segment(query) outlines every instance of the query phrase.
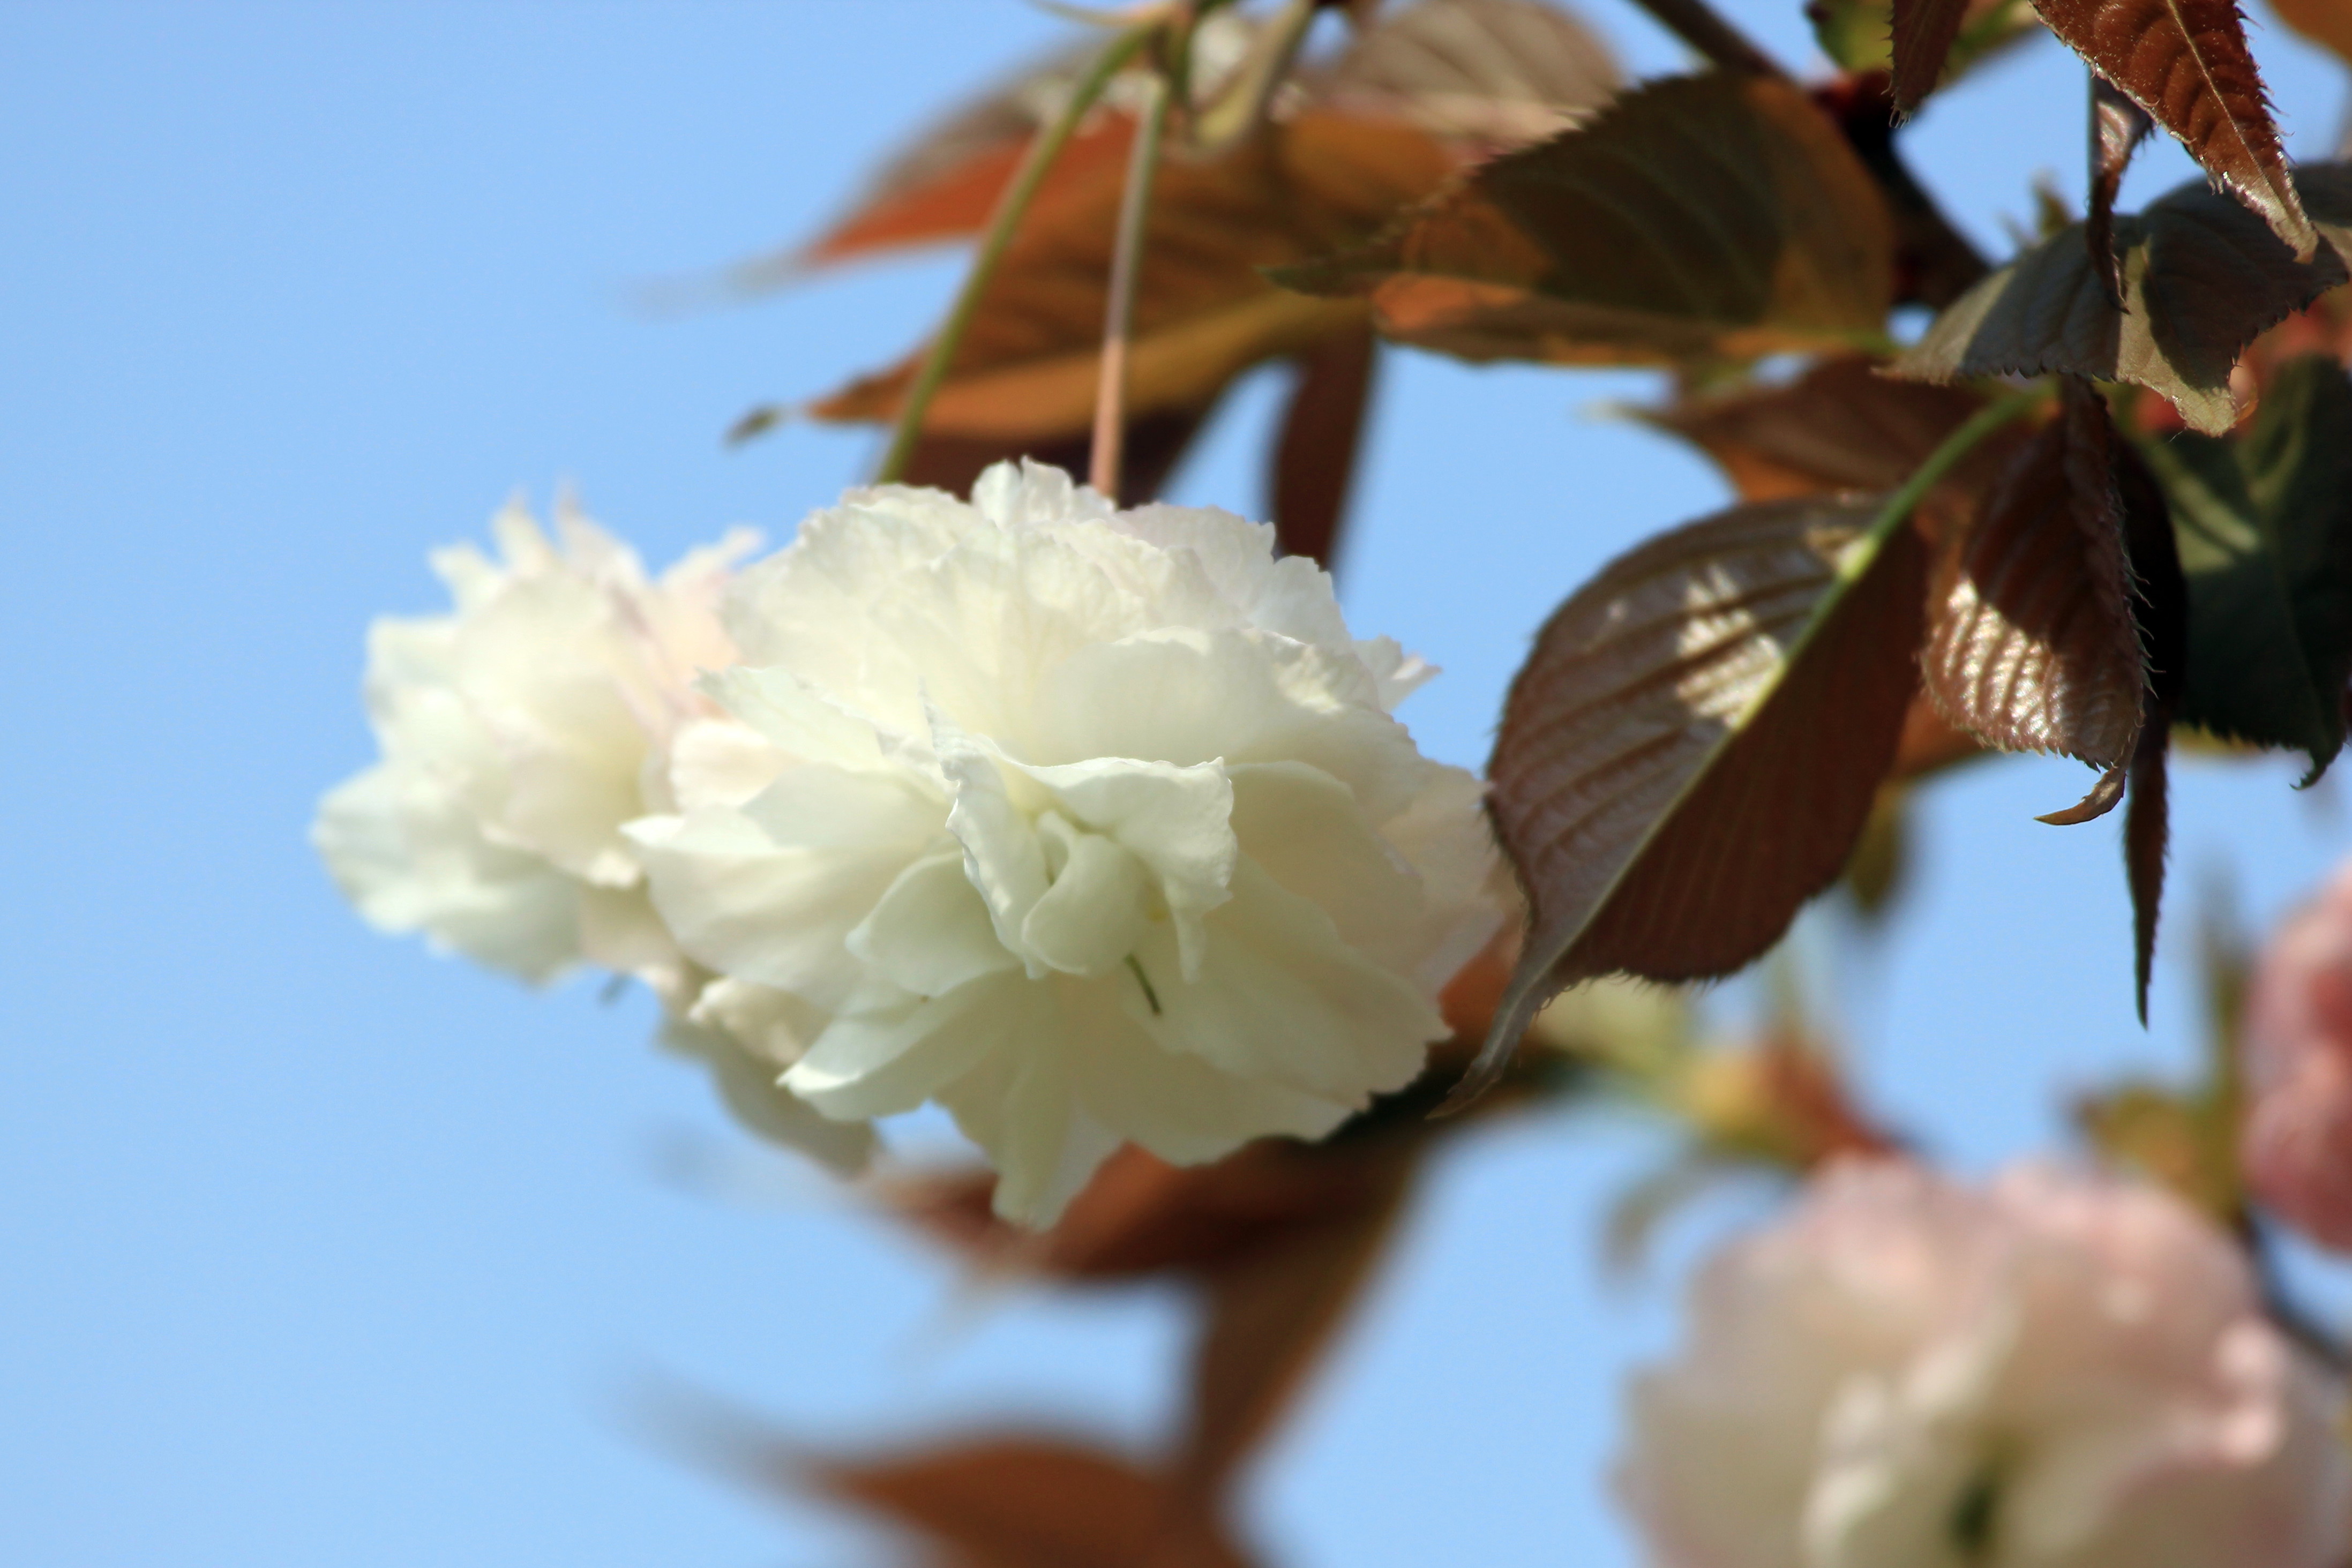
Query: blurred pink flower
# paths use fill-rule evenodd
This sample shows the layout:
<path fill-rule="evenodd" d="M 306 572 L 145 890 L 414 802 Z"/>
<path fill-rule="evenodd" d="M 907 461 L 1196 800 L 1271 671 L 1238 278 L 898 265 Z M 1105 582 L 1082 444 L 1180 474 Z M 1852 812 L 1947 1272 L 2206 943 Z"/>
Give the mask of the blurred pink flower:
<path fill-rule="evenodd" d="M 2352 1540 L 2352 1460 L 2335 1430 L 2342 1390 L 2266 1321 L 2241 1252 L 2195 1211 L 2157 1189 L 2034 1164 L 2012 1168 L 1987 1188 L 1966 1187 L 1906 1163 L 1847 1161 L 1828 1168 L 1780 1224 L 1736 1242 L 1707 1264 L 1693 1288 L 1688 1344 L 1677 1360 L 1638 1377 L 1629 1397 L 1632 1432 L 1617 1485 L 1664 1568 L 2338 1568 Z"/>
<path fill-rule="evenodd" d="M 2347 862 L 2312 902 L 2287 918 L 2269 943 L 2250 986 L 2242 1051 L 2249 1102 L 2242 1154 L 2249 1184 L 2261 1201 L 2315 1240 L 2339 1251 L 2352 1251 L 2352 862 Z"/>

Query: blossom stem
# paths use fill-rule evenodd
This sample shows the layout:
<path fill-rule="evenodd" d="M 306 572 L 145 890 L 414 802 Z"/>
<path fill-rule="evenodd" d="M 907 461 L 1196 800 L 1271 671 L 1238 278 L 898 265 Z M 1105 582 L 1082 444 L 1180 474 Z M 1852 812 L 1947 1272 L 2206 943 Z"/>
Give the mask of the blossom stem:
<path fill-rule="evenodd" d="M 1092 437 L 1088 484 L 1116 502 L 1122 473 L 1128 367 L 1134 308 L 1152 188 L 1171 98 L 1168 62 L 1164 60 L 1151 77 L 1130 153 L 1114 244 Z M 1174 45 L 1181 49 L 1190 45 L 1183 29 L 1174 29 Z"/>
<path fill-rule="evenodd" d="M 1111 81 L 1160 29 L 1156 23 L 1129 28 L 1111 43 L 1071 89 L 1070 97 L 1055 120 L 1035 135 L 996 204 L 969 271 L 946 319 L 901 402 L 892 437 L 876 475 L 876 483 L 891 483 L 902 478 L 918 444 L 928 409 L 943 381 L 994 273 L 1037 192 L 1065 146 Z"/>

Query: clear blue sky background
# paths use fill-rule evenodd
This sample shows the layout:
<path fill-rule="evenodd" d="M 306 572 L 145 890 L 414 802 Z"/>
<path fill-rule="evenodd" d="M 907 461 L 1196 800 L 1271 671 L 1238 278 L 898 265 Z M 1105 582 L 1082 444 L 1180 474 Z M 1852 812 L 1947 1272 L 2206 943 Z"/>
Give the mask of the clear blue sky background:
<path fill-rule="evenodd" d="M 871 461 L 867 436 L 800 427 L 733 453 L 717 434 L 755 400 L 808 394 L 895 354 L 923 327 L 954 273 L 940 257 L 824 282 L 755 308 L 656 320 L 632 308 L 635 285 L 700 271 L 808 233 L 912 123 L 1062 30 L 1013 0 L 181 4 L 0 0 L 0 523 L 18 584 L 0 622 L 0 1560 L 20 1568 L 468 1564 L 733 1568 L 872 1560 L 879 1543 L 820 1510 L 755 1500 L 665 1450 L 635 1413 L 644 1388 L 674 1379 L 723 1393 L 818 1440 L 880 1441 L 1013 1410 L 1143 1441 L 1161 1418 L 1179 1319 L 1159 1297 L 960 1303 L 943 1262 L 838 1203 L 730 1127 L 697 1074 L 652 1051 L 641 998 L 603 1007 L 585 983 L 543 997 L 365 931 L 340 903 L 303 842 L 314 797 L 371 755 L 355 689 L 368 617 L 437 606 L 424 551 L 470 536 L 516 486 L 542 500 L 566 481 L 657 562 L 740 520 L 778 539 Z M 1595 1223 L 1609 1196 L 1668 1146 L 1636 1123 L 1591 1117 L 1522 1124 L 1461 1149 L 1438 1170 L 1393 1266 L 1265 1468 L 1252 1524 L 1285 1563 L 1632 1563 L 1601 1480 L 1623 1368 L 1671 1337 L 1673 1267 L 1739 1205 L 1685 1225 L 1648 1281 L 1612 1288 L 1594 1267 Z M 2030 821 L 2084 786 L 2074 764 L 2014 760 L 1929 790 L 1921 873 L 1891 939 L 1873 947 L 1818 925 L 1861 1071 L 1892 1113 L 1971 1169 L 2063 1141 L 2058 1096 L 2127 1064 L 2185 1061 L 2196 1015 L 2183 942 L 2168 943 L 2148 1035 L 2129 1018 L 2126 917 L 2112 823 L 2060 831 Z M 1643 393 L 1643 377 L 1468 369 L 1403 354 L 1389 363 L 1345 591 L 1351 614 L 1450 668 L 1406 713 L 1438 754 L 1475 763 L 1508 672 L 1541 613 L 1612 552 L 1720 498 L 1707 470 L 1591 405 Z M 2079 193 L 2080 71 L 2045 43 L 1929 109 L 1910 149 L 1989 248 L 2042 165 Z M 2291 796 L 2287 764 L 2180 768 L 2176 887 L 2234 864 L 2243 906 L 2267 921 L 2352 843 L 2340 792 Z M 2322 153 L 2344 108 L 2336 69 L 2273 27 L 2258 43 L 2299 150 Z M 1179 484 L 1181 498 L 1255 507 L 1255 444 L 1273 389 L 1255 386 Z M 1639 69 L 1671 68 L 1675 47 L 1612 0 L 1592 13 Z M 1790 59 L 1811 54 L 1793 3 L 1733 7 Z M 2141 197 L 2188 173 L 2168 151 L 2133 177 Z"/>

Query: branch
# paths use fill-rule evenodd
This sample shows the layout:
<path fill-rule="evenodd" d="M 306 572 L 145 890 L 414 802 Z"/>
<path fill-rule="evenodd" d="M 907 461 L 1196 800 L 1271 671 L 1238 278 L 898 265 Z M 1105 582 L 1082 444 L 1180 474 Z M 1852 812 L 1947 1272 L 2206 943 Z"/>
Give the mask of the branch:
<path fill-rule="evenodd" d="M 1723 69 L 1784 79 L 1789 76 L 1771 57 L 1719 15 L 1704 0 L 1633 0 L 1637 5 L 1706 59 Z"/>

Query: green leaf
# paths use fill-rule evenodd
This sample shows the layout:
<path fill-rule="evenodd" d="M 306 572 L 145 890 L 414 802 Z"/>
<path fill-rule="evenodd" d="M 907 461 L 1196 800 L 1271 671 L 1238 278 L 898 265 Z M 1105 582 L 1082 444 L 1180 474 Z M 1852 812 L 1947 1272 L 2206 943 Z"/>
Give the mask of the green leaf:
<path fill-rule="evenodd" d="M 1835 128 L 1796 87 L 1771 79 L 1720 73 L 1658 81 L 1621 98 L 1590 125 L 1486 163 L 1367 245 L 1321 260 L 1269 270 L 1276 282 L 1307 294 L 1370 299 L 1381 331 L 1393 338 L 1472 360 L 1522 359 L 1576 363 L 1649 362 L 1865 344 L 1881 340 L 1893 287 L 1891 220 L 1874 182 Z"/>
<path fill-rule="evenodd" d="M 2179 186 L 2139 214 L 2116 215 L 2113 232 L 2125 308 L 2110 303 L 2080 224 L 2051 235 L 1979 283 L 1941 314 L 1920 341 L 1895 361 L 1895 373 L 1933 383 L 2008 374 L 2068 373 L 2146 386 L 2172 402 L 2190 427 L 2216 436 L 2228 431 L 2236 415 L 2229 375 L 2243 348 L 2262 331 L 2347 277 L 2345 263 L 2327 246 L 2304 263 L 2253 213 L 2200 182 Z M 2296 174 L 2305 206 L 2323 228 L 2352 223 L 2352 165 L 2335 163 L 2302 167 Z"/>
<path fill-rule="evenodd" d="M 2145 455 L 2167 490 L 2189 595 L 2189 651 L 2179 717 L 2225 737 L 2308 753 L 2315 779 L 2344 745 L 2347 680 L 2352 680 L 2352 383 L 2330 359 L 2312 355 L 2288 363 L 2279 373 L 2247 430 L 2233 442 L 2186 434 L 2146 444 Z"/>

